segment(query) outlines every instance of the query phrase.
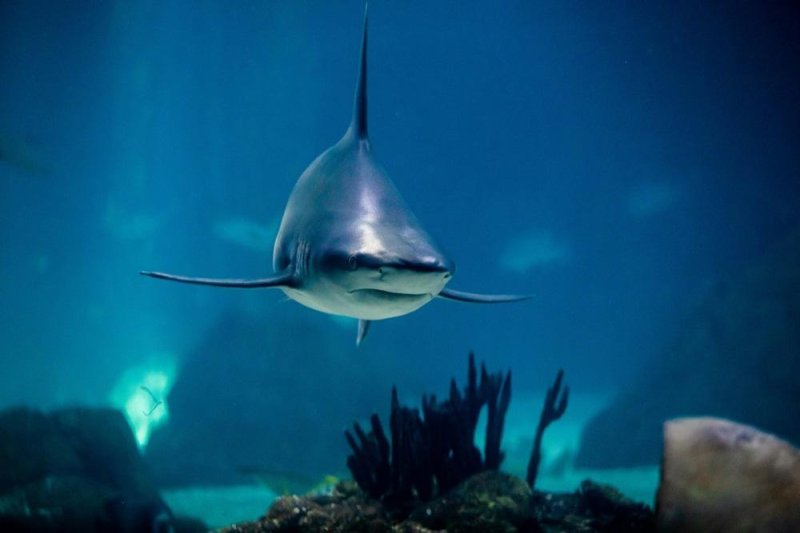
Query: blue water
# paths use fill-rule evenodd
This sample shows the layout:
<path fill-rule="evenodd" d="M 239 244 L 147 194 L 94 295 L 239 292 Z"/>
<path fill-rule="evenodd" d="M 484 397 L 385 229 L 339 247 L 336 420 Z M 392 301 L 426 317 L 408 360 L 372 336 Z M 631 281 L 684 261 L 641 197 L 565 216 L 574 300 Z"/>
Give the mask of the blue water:
<path fill-rule="evenodd" d="M 367 386 L 386 391 L 379 404 L 364 403 L 341 423 L 387 409 L 389 387 L 396 383 L 410 399 L 427 390 L 443 393 L 451 375 L 464 376 L 467 350 L 474 349 L 493 369 L 514 368 L 516 391 L 539 391 L 563 367 L 573 391 L 609 395 L 633 378 L 645 360 L 657 356 L 691 306 L 707 288 L 783 239 L 800 221 L 798 66 L 800 43 L 797 9 L 751 2 L 700 3 L 484 2 L 375 2 L 370 6 L 369 121 L 374 151 L 420 220 L 454 258 L 458 268 L 452 286 L 466 291 L 533 293 L 532 301 L 506 306 L 473 306 L 437 301 L 408 316 L 374 324 L 363 348 L 355 349 L 355 325 L 337 322 L 289 301 L 278 291 L 230 291 L 157 282 L 136 275 L 140 269 L 219 277 L 261 277 L 271 272 L 272 234 L 295 180 L 313 158 L 340 137 L 349 122 L 361 27 L 362 2 L 6 1 L 0 9 L 0 407 L 21 403 L 47 408 L 76 403 L 122 405 L 140 382 L 166 393 L 211 327 L 231 309 L 255 317 L 268 330 L 278 317 L 290 317 L 296 326 L 271 333 L 289 343 L 302 338 L 303 346 L 325 346 L 338 363 L 322 372 L 302 357 L 280 363 L 284 375 L 296 373 L 310 384 L 300 392 L 308 404 L 340 401 L 315 384 L 360 377 L 342 385 L 340 394 L 356 396 Z M 251 345 L 250 365 L 267 369 L 282 355 Z M 257 393 L 290 403 L 296 393 L 267 383 Z M 171 383 L 154 385 L 153 371 Z M 222 380 L 219 391 L 239 386 Z M 214 388 L 204 394 L 214 404 Z"/>

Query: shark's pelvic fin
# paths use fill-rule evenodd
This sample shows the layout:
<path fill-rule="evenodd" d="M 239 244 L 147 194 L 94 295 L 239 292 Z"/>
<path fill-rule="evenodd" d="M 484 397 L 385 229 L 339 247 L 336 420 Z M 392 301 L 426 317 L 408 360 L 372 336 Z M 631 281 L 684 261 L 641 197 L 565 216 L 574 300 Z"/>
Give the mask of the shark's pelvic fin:
<path fill-rule="evenodd" d="M 200 278 L 180 276 L 158 272 L 142 271 L 139 273 L 145 276 L 179 282 L 193 284 L 235 288 L 260 288 L 289 287 L 293 286 L 294 280 L 292 273 L 281 273 L 269 278 L 253 279 L 228 279 Z"/>
<path fill-rule="evenodd" d="M 364 15 L 362 45 L 360 53 L 359 68 L 354 99 L 354 104 L 352 121 L 349 130 L 355 135 L 357 139 L 364 141 L 368 141 L 367 116 L 367 37 L 368 15 L 367 6 L 365 5 Z"/>
<path fill-rule="evenodd" d="M 358 323 L 358 327 L 356 343 L 357 347 L 361 345 L 365 338 L 368 332 L 369 328 L 372 322 L 368 320 L 359 319 Z"/>
<path fill-rule="evenodd" d="M 445 288 L 437 296 L 441 298 L 462 302 L 475 303 L 504 303 L 520 301 L 530 299 L 531 295 L 514 295 L 500 294 L 496 295 L 484 294 L 479 294 L 459 291 Z"/>

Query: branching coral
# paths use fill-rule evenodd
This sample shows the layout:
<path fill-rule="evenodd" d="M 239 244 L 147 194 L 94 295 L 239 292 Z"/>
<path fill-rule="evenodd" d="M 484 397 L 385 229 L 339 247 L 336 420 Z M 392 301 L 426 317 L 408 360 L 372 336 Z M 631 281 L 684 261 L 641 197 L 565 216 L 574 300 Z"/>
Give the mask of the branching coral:
<path fill-rule="evenodd" d="M 504 457 L 500 447 L 504 420 L 511 396 L 511 374 L 489 374 L 482 363 L 479 382 L 474 357 L 470 352 L 467 384 L 462 393 L 453 379 L 448 400 L 439 403 L 434 395 L 422 397 L 422 417 L 417 409 L 400 406 L 396 389 L 392 390 L 392 405 L 390 419 L 391 447 L 376 414 L 371 417 L 371 430 L 367 434 L 357 422 L 353 428 L 354 435 L 347 431 L 345 435 L 353 453 L 348 458 L 347 463 L 355 480 L 371 497 L 396 502 L 415 500 L 427 501 L 480 471 L 498 468 Z M 473 443 L 479 416 L 485 405 L 488 417 L 483 457 Z"/>
<path fill-rule="evenodd" d="M 528 466 L 526 480 L 531 488 L 535 487 L 535 482 L 538 475 L 538 469 L 541 458 L 541 445 L 544 432 L 551 423 L 561 418 L 566 410 L 568 404 L 569 392 L 569 388 L 565 386 L 562 392 L 561 387 L 563 376 L 563 370 L 559 370 L 554 382 L 547 392 L 536 432 L 530 460 Z"/>
<path fill-rule="evenodd" d="M 397 510 L 419 501 L 427 501 L 447 491 L 480 471 L 499 469 L 504 457 L 501 446 L 505 417 L 511 398 L 511 373 L 489 374 L 481 363 L 479 378 L 473 353 L 470 353 L 466 387 L 461 391 L 452 379 L 448 399 L 441 402 L 433 395 L 422 397 L 422 417 L 418 409 L 400 406 L 396 388 L 392 390 L 390 422 L 391 444 L 387 438 L 378 416 L 372 415 L 368 434 L 357 422 L 345 435 L 352 452 L 346 461 L 355 481 L 371 497 L 394 505 Z M 554 384 L 548 391 L 538 428 L 528 470 L 528 482 L 532 486 L 538 470 L 542 434 L 548 425 L 562 416 L 567 407 L 568 388 L 560 395 L 563 370 L 559 372 Z M 483 455 L 473 442 L 480 414 L 485 406 L 487 413 L 486 435 Z"/>

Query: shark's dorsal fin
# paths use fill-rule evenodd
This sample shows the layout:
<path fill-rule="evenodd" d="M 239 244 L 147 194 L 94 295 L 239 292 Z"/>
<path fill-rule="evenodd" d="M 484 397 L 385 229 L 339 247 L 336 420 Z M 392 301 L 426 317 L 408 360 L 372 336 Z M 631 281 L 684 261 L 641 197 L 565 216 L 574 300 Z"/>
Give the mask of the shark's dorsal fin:
<path fill-rule="evenodd" d="M 359 140 L 368 140 L 367 117 L 367 37 L 368 15 L 368 6 L 365 4 L 363 27 L 363 33 L 359 64 L 359 68 L 354 99 L 353 115 L 349 130 Z"/>

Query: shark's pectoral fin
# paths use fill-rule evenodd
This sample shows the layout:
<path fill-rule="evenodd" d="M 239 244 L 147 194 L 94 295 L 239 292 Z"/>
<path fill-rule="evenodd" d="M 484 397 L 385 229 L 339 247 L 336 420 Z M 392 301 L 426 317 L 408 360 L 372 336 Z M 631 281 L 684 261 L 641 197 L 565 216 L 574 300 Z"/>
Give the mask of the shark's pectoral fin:
<path fill-rule="evenodd" d="M 235 288 L 260 288 L 291 287 L 294 283 L 292 272 L 280 273 L 268 278 L 254 279 L 223 279 L 187 277 L 157 272 L 141 271 L 140 274 L 145 276 L 179 282 L 193 284 Z"/>
<path fill-rule="evenodd" d="M 451 289 L 443 289 L 437 296 L 444 299 L 472 303 L 504 303 L 520 301 L 530 299 L 531 295 L 511 295 L 503 294 L 501 295 L 479 294 L 459 291 Z"/>
<path fill-rule="evenodd" d="M 365 338 L 368 332 L 371 322 L 372 321 L 367 320 L 359 319 L 358 323 L 358 327 L 356 343 L 357 347 L 361 345 Z"/>

